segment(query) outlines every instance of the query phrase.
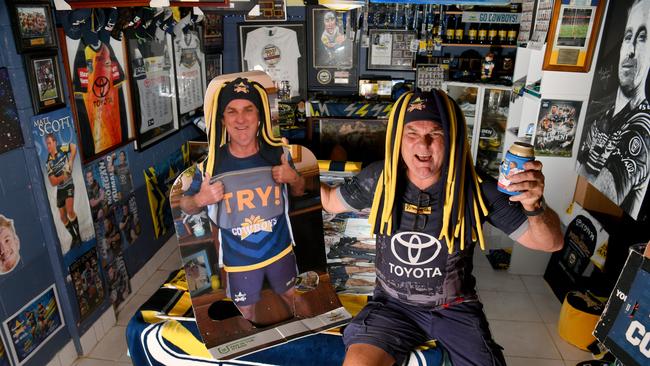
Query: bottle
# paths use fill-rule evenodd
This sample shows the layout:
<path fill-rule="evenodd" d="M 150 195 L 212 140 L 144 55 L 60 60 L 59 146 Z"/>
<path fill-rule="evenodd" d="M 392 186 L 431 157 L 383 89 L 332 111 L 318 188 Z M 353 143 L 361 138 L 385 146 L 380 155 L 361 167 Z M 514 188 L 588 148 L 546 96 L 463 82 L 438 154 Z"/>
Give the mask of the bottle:
<path fill-rule="evenodd" d="M 461 17 L 460 15 L 456 17 L 455 36 L 455 42 L 458 43 L 463 43 L 464 39 L 464 24 L 462 21 L 462 15 Z"/>
<path fill-rule="evenodd" d="M 526 162 L 534 160 L 534 150 L 533 146 L 527 143 L 516 141 L 509 149 L 499 168 L 498 184 L 497 189 L 502 192 L 509 195 L 517 195 L 522 192 L 516 191 L 509 191 L 506 189 L 511 183 L 509 178 L 508 180 L 508 175 L 518 173 L 524 170 L 523 166 Z"/>
<path fill-rule="evenodd" d="M 446 27 L 445 40 L 448 43 L 454 43 L 455 34 L 456 16 L 452 14 L 447 17 Z"/>
<path fill-rule="evenodd" d="M 502 45 L 506 44 L 507 40 L 507 26 L 503 24 L 500 24 L 497 33 L 497 43 Z"/>
<path fill-rule="evenodd" d="M 478 43 L 483 44 L 485 44 L 487 41 L 487 34 L 488 32 L 486 23 L 480 23 L 478 33 Z"/>
<path fill-rule="evenodd" d="M 495 44 L 497 40 L 498 31 L 497 30 L 498 25 L 490 23 L 489 25 L 487 37 L 487 43 L 490 44 Z"/>
<path fill-rule="evenodd" d="M 467 40 L 469 44 L 477 43 L 478 31 L 478 24 L 476 23 L 471 23 L 469 27 Z"/>
<path fill-rule="evenodd" d="M 511 28 L 508 29 L 507 36 L 507 43 L 511 45 L 515 45 L 517 41 L 518 32 L 517 27 L 517 25 L 512 25 Z"/>

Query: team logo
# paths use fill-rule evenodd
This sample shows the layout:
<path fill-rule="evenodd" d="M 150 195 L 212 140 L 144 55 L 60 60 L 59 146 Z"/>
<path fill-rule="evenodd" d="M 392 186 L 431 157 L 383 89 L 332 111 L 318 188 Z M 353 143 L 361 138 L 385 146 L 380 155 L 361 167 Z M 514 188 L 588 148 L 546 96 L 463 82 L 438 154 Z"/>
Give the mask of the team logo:
<path fill-rule="evenodd" d="M 109 89 L 109 81 L 107 77 L 103 76 L 99 76 L 94 80 L 93 89 L 92 87 L 93 93 L 96 97 L 101 98 L 105 97 L 108 93 Z"/>
<path fill-rule="evenodd" d="M 414 100 L 415 101 L 410 102 L 407 108 L 407 112 L 412 112 L 416 110 L 420 111 L 425 109 L 425 100 L 424 100 L 419 97 Z"/>
<path fill-rule="evenodd" d="M 392 237 L 391 242 L 391 251 L 396 259 L 405 264 L 415 266 L 420 266 L 431 262 L 437 257 L 441 250 L 442 246 L 439 240 L 428 234 L 412 232 L 400 232 Z M 436 247 L 430 257 L 427 253 L 428 258 L 423 256 L 425 249 L 428 249 L 432 247 Z M 406 248 L 406 259 L 403 254 L 398 253 L 398 247 Z M 428 254 L 430 251 L 426 251 Z"/>
<path fill-rule="evenodd" d="M 280 60 L 281 58 L 281 54 L 280 49 L 276 46 L 272 44 L 269 44 L 264 47 L 262 51 L 262 58 L 267 65 L 268 66 L 273 66 L 277 64 Z"/>
<path fill-rule="evenodd" d="M 233 300 L 236 302 L 241 302 L 246 301 L 247 297 L 245 293 L 242 293 L 241 291 L 236 294 Z"/>
<path fill-rule="evenodd" d="M 332 78 L 332 77 L 331 73 L 327 70 L 320 70 L 317 75 L 317 79 L 319 83 L 324 84 L 329 84 Z"/>
<path fill-rule="evenodd" d="M 249 236 L 262 231 L 269 232 L 273 232 L 273 227 L 277 221 L 275 218 L 270 220 L 264 220 L 259 216 L 251 215 L 250 217 L 245 219 L 241 226 L 236 228 L 231 229 L 233 234 L 239 236 L 243 240 Z"/>
<path fill-rule="evenodd" d="M 642 146 L 642 142 L 640 137 L 638 136 L 634 136 L 630 141 L 628 146 L 630 154 L 633 156 L 639 156 L 637 155 L 641 152 Z"/>
<path fill-rule="evenodd" d="M 249 93 L 249 87 L 243 82 L 241 82 L 235 86 L 234 91 L 237 93 Z"/>

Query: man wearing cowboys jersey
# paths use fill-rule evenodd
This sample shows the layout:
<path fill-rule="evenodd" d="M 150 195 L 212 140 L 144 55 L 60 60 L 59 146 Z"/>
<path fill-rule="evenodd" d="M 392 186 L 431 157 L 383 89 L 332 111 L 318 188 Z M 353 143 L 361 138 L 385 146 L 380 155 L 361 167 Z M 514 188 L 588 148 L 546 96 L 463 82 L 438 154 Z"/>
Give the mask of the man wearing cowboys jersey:
<path fill-rule="evenodd" d="M 336 188 L 321 186 L 322 205 L 327 211 L 336 213 L 372 207 L 371 223 L 377 236 L 376 259 L 377 282 L 373 298 L 345 330 L 344 339 L 347 349 L 345 365 L 384 365 L 401 364 L 414 347 L 434 338 L 447 349 L 454 365 L 505 365 L 500 346 L 494 342 L 475 289 L 476 279 L 471 275 L 474 244 L 481 235 L 481 222 L 486 220 L 526 247 L 546 251 L 561 250 L 563 240 L 558 217 L 543 201 L 544 181 L 540 161 L 526 162 L 524 172 L 511 176 L 510 191 L 520 191 L 519 195 L 509 196 L 498 191 L 496 182 L 489 178 L 477 179 L 467 148 L 464 119 L 458 106 L 442 92 L 436 90 L 429 93 L 407 93 L 396 102 L 388 124 L 387 145 L 401 153 L 386 152 L 386 161 L 374 163 L 365 168 L 353 179 Z M 482 214 L 473 215 L 483 205 Z M 449 221 L 449 217 L 458 217 L 458 221 Z M 381 215 L 381 220 L 372 221 Z"/>

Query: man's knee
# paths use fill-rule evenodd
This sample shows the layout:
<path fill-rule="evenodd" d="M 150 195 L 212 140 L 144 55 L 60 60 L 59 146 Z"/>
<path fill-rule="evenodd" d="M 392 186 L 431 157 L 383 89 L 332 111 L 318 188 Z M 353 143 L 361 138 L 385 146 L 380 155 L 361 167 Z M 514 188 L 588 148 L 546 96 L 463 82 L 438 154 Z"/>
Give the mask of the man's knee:
<path fill-rule="evenodd" d="M 345 366 L 368 365 L 384 365 L 389 366 L 395 364 L 395 359 L 384 350 L 376 346 L 368 344 L 358 343 L 357 344 L 353 344 L 348 347 L 343 365 Z"/>

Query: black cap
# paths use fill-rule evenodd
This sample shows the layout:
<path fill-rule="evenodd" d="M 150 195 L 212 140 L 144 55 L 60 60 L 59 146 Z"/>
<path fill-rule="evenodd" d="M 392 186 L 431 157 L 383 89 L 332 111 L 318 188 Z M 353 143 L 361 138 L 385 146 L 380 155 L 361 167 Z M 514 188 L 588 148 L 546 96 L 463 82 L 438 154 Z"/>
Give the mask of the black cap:
<path fill-rule="evenodd" d="M 226 84 L 222 88 L 218 97 L 218 111 L 217 109 L 218 116 L 222 116 L 227 105 L 232 101 L 238 99 L 243 99 L 251 101 L 258 109 L 261 114 L 264 110 L 261 98 L 259 93 L 248 79 L 244 78 L 237 78 Z"/>
<path fill-rule="evenodd" d="M 413 121 L 426 120 L 441 122 L 441 115 L 439 111 L 434 97 L 431 93 L 421 92 L 415 92 L 413 95 L 408 104 L 404 119 L 404 124 L 406 124 Z"/>

